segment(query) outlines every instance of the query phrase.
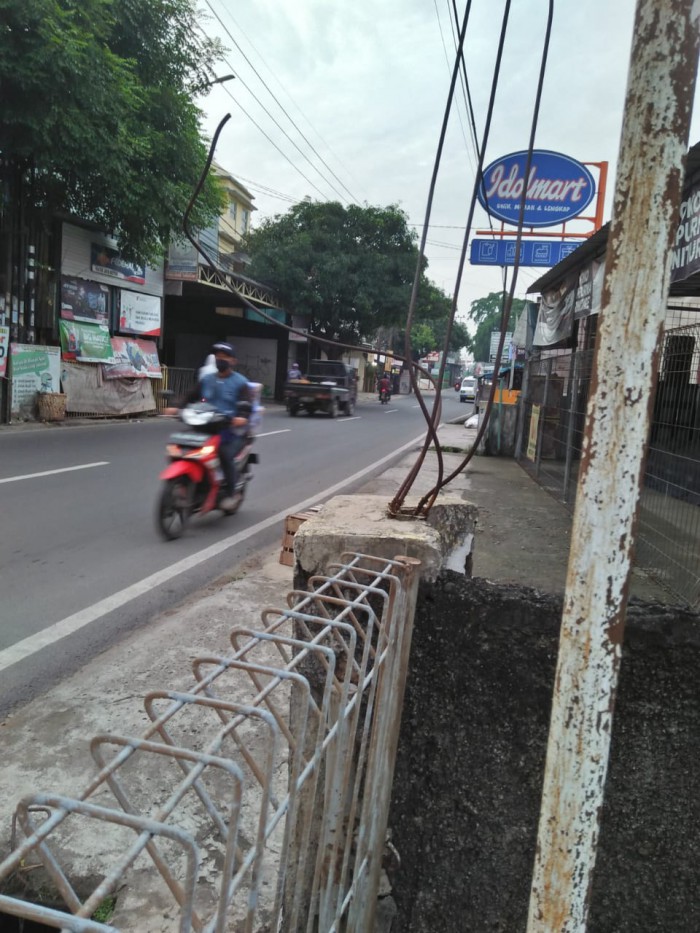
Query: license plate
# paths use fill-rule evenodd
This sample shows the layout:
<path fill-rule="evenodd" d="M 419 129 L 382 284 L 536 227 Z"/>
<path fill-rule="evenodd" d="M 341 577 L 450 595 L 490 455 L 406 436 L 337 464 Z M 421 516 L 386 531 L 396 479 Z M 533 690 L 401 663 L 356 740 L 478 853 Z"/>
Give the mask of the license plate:
<path fill-rule="evenodd" d="M 181 446 L 196 447 L 204 446 L 209 439 L 210 435 L 191 432 L 179 432 L 171 435 L 170 438 L 170 442 Z"/>

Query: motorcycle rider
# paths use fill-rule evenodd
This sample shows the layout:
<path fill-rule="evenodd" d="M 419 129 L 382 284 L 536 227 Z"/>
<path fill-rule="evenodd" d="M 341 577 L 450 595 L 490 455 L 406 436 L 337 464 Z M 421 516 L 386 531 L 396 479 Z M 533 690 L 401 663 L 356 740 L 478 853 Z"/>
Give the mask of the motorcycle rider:
<path fill-rule="evenodd" d="M 244 436 L 232 429 L 244 427 L 247 423 L 247 418 L 238 416 L 238 404 L 242 401 L 251 402 L 247 379 L 235 369 L 237 361 L 233 345 L 226 342 L 217 342 L 212 347 L 217 373 L 205 375 L 200 384 L 201 398 L 231 418 L 231 427 L 222 432 L 219 453 L 222 471 L 224 475 L 224 498 L 219 502 L 224 511 L 234 511 L 239 502 L 235 494 L 235 457 L 245 442 Z"/>
<path fill-rule="evenodd" d="M 387 396 L 390 396 L 391 385 L 390 380 L 386 373 L 379 379 L 378 389 L 380 401 L 383 392 L 386 392 Z"/>
<path fill-rule="evenodd" d="M 197 400 L 205 401 L 230 418 L 230 426 L 221 433 L 219 455 L 224 481 L 222 489 L 224 495 L 219 504 L 224 511 L 230 512 L 235 511 L 241 498 L 235 494 L 235 457 L 245 443 L 245 432 L 241 431 L 248 421 L 247 417 L 238 416 L 238 407 L 240 402 L 252 402 L 247 379 L 235 369 L 237 361 L 234 345 L 223 341 L 214 344 L 211 349 L 217 371 L 205 373 L 199 381 L 195 390 L 184 400 L 183 404 Z M 178 408 L 167 408 L 164 414 L 175 414 Z"/>

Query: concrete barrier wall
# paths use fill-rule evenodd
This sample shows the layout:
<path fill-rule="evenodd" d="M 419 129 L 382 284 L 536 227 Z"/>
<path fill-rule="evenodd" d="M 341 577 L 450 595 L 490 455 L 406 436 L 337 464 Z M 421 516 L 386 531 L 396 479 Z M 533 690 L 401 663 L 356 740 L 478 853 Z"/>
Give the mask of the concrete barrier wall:
<path fill-rule="evenodd" d="M 561 599 L 519 586 L 496 585 L 445 571 L 434 584 L 423 586 L 419 598 L 390 819 L 392 841 L 402 862 L 389 868 L 398 914 L 392 933 L 485 933 L 518 933 L 525 930 L 561 611 Z M 588 933 L 695 933 L 700 927 L 700 901 L 696 896 L 700 847 L 700 769 L 697 765 L 700 715 L 700 615 L 662 605 L 637 603 L 630 607 Z"/>

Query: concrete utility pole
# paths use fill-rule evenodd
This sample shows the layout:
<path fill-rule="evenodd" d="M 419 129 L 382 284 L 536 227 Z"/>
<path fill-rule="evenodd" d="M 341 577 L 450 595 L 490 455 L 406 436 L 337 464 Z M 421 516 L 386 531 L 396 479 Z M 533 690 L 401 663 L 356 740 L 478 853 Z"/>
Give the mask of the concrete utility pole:
<path fill-rule="evenodd" d="M 669 253 L 677 221 L 697 67 L 699 0 L 638 0 L 595 362 L 591 387 L 572 535 L 536 856 L 527 933 L 582 933 L 586 929 L 604 791 L 623 638 L 629 576 L 658 357 L 658 342 L 663 325 L 669 285 Z"/>

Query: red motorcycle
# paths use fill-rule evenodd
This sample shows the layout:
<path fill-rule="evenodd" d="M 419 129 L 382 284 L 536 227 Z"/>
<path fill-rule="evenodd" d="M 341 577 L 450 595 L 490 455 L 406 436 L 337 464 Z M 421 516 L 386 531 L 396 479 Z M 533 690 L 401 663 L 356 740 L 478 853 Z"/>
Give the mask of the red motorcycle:
<path fill-rule="evenodd" d="M 172 540 L 181 536 L 191 516 L 196 513 L 203 514 L 221 508 L 220 503 L 225 496 L 221 486 L 224 479 L 219 457 L 222 431 L 230 427 L 231 419 L 207 403 L 200 402 L 186 406 L 178 415 L 191 430 L 172 434 L 166 447 L 166 453 L 170 461 L 159 477 L 163 482 L 156 513 L 157 528 L 165 539 Z M 258 463 L 258 454 L 252 451 L 254 437 L 246 426 L 244 443 L 235 458 L 235 486 L 236 510 L 244 498 L 246 487 L 251 478 L 250 465 Z M 240 402 L 239 413 L 246 416 L 249 412 L 249 402 Z M 223 514 L 233 514 L 232 510 Z"/>

